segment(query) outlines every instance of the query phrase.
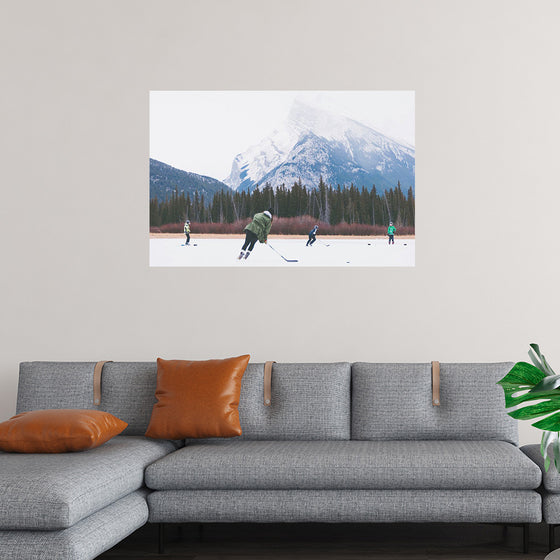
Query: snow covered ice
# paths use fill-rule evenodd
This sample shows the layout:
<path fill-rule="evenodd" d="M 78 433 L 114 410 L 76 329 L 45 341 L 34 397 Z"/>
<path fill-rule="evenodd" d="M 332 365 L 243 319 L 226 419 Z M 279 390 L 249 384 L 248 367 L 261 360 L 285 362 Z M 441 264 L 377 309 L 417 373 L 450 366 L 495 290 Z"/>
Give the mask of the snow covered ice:
<path fill-rule="evenodd" d="M 208 238 L 196 239 L 193 235 L 190 246 L 184 246 L 184 239 L 150 238 L 150 267 L 222 267 L 226 266 L 245 267 L 403 267 L 413 267 L 415 263 L 415 239 L 395 239 L 395 245 L 388 245 L 387 238 L 355 239 L 337 239 L 318 238 L 313 246 L 306 246 L 307 238 L 269 238 L 270 245 L 288 259 L 297 259 L 298 262 L 287 262 L 267 245 L 258 243 L 248 259 L 237 260 L 244 240 L 240 238 Z"/>

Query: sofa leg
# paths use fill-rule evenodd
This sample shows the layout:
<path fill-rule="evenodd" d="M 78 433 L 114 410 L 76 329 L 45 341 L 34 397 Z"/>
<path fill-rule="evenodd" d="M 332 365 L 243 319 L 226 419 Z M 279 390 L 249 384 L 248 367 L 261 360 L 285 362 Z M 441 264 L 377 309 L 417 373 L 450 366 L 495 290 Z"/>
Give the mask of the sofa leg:
<path fill-rule="evenodd" d="M 165 551 L 165 526 L 163 523 L 159 523 L 158 526 L 158 553 L 162 555 Z"/>
<path fill-rule="evenodd" d="M 529 549 L 530 526 L 528 523 L 524 523 L 526 524 L 523 524 L 523 553 L 528 555 Z"/>
<path fill-rule="evenodd" d="M 555 530 L 557 526 L 557 525 L 553 524 L 549 524 L 548 527 L 549 531 L 548 541 L 549 539 L 549 552 L 552 552 L 555 548 Z"/>

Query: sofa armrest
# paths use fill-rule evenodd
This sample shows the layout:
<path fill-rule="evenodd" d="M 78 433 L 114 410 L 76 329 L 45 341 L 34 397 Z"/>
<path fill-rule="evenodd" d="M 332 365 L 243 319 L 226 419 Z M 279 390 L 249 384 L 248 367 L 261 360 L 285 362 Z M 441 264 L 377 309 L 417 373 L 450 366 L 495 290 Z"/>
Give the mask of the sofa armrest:
<path fill-rule="evenodd" d="M 548 471 L 545 471 L 544 463 L 544 459 L 540 451 L 540 444 L 532 444 L 521 447 L 521 450 L 535 463 L 541 468 L 543 480 L 543 486 L 549 493 L 560 494 L 560 474 L 552 463 Z"/>

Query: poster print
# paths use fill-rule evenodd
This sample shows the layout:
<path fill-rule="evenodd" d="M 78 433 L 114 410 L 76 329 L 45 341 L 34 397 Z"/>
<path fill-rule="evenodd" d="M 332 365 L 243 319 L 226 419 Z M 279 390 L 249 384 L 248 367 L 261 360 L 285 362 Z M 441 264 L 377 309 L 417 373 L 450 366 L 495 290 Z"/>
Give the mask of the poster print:
<path fill-rule="evenodd" d="M 409 267 L 415 265 L 415 93 L 411 91 L 151 91 L 150 102 L 150 267 Z"/>

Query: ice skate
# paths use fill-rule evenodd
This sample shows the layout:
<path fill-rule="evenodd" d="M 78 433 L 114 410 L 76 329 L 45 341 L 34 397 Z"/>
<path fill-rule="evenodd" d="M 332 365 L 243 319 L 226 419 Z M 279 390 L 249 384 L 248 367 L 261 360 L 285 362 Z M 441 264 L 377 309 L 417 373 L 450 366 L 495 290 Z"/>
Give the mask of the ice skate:
<path fill-rule="evenodd" d="M 249 257 L 250 253 L 250 251 L 247 251 L 244 258 L 245 258 L 245 260 Z"/>
<path fill-rule="evenodd" d="M 238 260 L 240 260 L 244 258 L 244 251 L 241 251 L 238 257 Z"/>

